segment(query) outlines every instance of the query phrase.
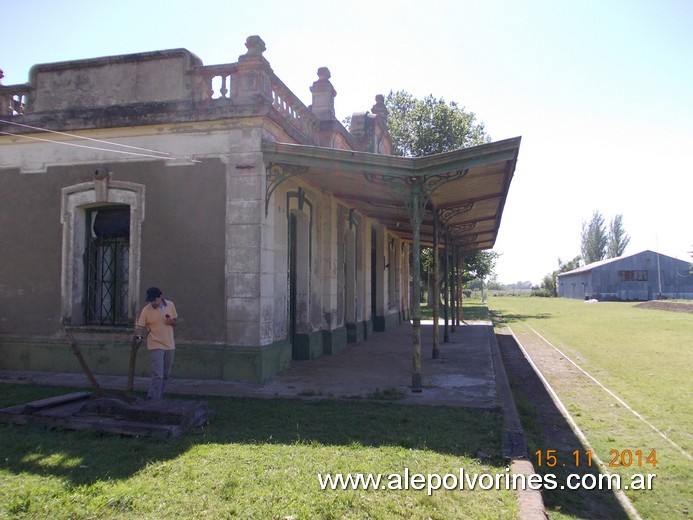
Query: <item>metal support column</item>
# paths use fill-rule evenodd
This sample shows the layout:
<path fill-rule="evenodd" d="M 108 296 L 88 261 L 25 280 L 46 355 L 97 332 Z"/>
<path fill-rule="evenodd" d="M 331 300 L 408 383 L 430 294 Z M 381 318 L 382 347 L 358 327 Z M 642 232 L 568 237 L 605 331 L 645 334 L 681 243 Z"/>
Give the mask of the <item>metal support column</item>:
<path fill-rule="evenodd" d="M 462 275 L 461 270 L 461 248 L 456 248 L 455 257 L 455 268 L 456 278 L 455 282 L 456 288 L 456 310 L 455 315 L 456 325 L 460 327 L 460 311 L 462 291 L 461 286 Z"/>
<path fill-rule="evenodd" d="M 457 316 L 456 299 L 457 294 L 456 287 L 457 275 L 456 271 L 457 261 L 456 247 L 455 244 L 451 244 L 451 261 L 450 284 L 451 312 L 451 332 L 455 333 L 457 324 L 456 317 Z"/>
<path fill-rule="evenodd" d="M 364 172 L 364 177 L 369 181 L 389 185 L 401 197 L 407 209 L 412 229 L 412 277 L 413 283 L 411 299 L 411 306 L 413 334 L 412 371 L 412 392 L 422 392 L 421 355 L 420 281 L 420 229 L 428 199 L 433 192 L 445 183 L 462 178 L 468 173 L 468 169 L 425 176 L 402 176 L 386 175 Z"/>
<path fill-rule="evenodd" d="M 417 183 L 412 183 L 411 188 L 411 201 L 410 210 L 411 214 L 410 218 L 412 226 L 412 257 L 413 271 L 412 276 L 413 280 L 412 307 L 413 347 L 412 358 L 413 362 L 412 379 L 412 392 L 422 392 L 421 357 L 421 328 L 420 305 L 420 226 L 422 218 L 423 208 L 421 202 L 423 197 L 421 184 Z"/>
<path fill-rule="evenodd" d="M 450 341 L 449 332 L 449 298 L 450 286 L 449 279 L 450 281 L 449 264 L 450 266 L 449 257 L 449 252 L 450 236 L 449 229 L 445 227 L 445 239 L 444 256 L 445 260 L 444 267 L 444 278 L 445 282 L 444 301 L 444 342 L 447 343 Z"/>
<path fill-rule="evenodd" d="M 432 359 L 439 359 L 440 355 L 439 342 L 439 325 L 438 327 L 439 313 L 440 288 L 439 281 L 439 218 L 437 208 L 433 208 L 433 232 L 434 236 L 432 256 L 433 264 L 433 278 L 432 282 L 433 290 L 433 338 Z"/>

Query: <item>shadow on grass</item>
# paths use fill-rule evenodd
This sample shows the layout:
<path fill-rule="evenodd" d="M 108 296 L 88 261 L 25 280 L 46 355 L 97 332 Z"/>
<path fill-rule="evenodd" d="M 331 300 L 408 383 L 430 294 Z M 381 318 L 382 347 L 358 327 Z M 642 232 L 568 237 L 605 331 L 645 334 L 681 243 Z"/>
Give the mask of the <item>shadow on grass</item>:
<path fill-rule="evenodd" d="M 536 472 L 543 475 L 554 474 L 558 485 L 555 490 L 543 489 L 542 493 L 547 513 L 560 512 L 575 518 L 583 518 L 593 520 L 613 520 L 628 519 L 629 515 L 625 512 L 612 491 L 595 489 L 561 489 L 561 485 L 565 485 L 569 474 L 577 474 L 581 478 L 585 475 L 599 475 L 599 469 L 595 462 L 592 466 L 587 465 L 585 453 L 587 449 L 582 444 L 558 409 L 541 381 L 522 353 L 513 337 L 508 334 L 497 334 L 498 343 L 527 441 L 529 456 L 535 467 Z M 558 463 L 552 467 L 547 466 L 547 450 L 553 450 Z M 543 457 L 544 464 L 540 466 L 538 462 L 538 449 Z M 576 465 L 575 450 L 578 450 L 578 465 Z"/>
<path fill-rule="evenodd" d="M 105 435 L 89 432 L 59 431 L 38 426 L 0 425 L 0 467 L 7 472 L 58 476 L 73 485 L 87 485 L 101 480 L 127 478 L 150 464 L 175 458 L 196 445 L 217 444 L 287 445 L 304 444 L 381 447 L 400 447 L 474 458 L 479 450 L 491 455 L 491 460 L 485 462 L 501 467 L 502 417 L 500 410 L 478 410 L 446 407 L 412 406 L 364 401 L 307 401 L 282 399 L 228 398 L 206 398 L 216 417 L 209 425 L 189 431 L 183 438 L 166 440 Z M 0 407 L 67 393 L 73 390 L 62 388 L 15 385 L 3 385 Z"/>
<path fill-rule="evenodd" d="M 488 319 L 488 307 L 483 303 L 477 300 L 471 302 L 464 299 L 460 312 L 460 316 L 462 320 L 484 320 Z M 422 305 L 421 310 L 421 318 L 429 320 L 433 318 L 433 306 Z M 440 321 L 444 320 L 444 309 L 442 304 L 439 310 Z M 451 312 L 449 309 L 449 318 L 451 321 Z"/>
<path fill-rule="evenodd" d="M 507 324 L 524 321 L 528 319 L 549 319 L 554 317 L 554 315 L 550 313 L 528 314 L 506 314 L 496 310 L 491 310 L 490 312 L 491 318 L 495 324 L 502 326 Z"/>

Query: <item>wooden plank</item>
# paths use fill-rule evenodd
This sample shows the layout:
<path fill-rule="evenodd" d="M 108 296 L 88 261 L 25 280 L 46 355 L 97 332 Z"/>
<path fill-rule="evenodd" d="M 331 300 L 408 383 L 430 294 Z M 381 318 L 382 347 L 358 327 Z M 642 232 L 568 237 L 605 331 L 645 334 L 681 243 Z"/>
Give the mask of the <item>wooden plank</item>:
<path fill-rule="evenodd" d="M 35 413 L 39 411 L 60 406 L 77 401 L 91 398 L 91 392 L 77 392 L 30 402 L 24 405 L 24 413 Z"/>

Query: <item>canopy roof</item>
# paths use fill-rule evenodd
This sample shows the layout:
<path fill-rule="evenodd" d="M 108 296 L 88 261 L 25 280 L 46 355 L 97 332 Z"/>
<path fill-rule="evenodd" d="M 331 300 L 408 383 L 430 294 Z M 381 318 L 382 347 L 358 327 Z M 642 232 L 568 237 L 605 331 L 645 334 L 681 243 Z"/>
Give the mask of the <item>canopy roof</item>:
<path fill-rule="evenodd" d="M 490 249 L 495 244 L 505 202 L 517 160 L 521 137 L 510 139 L 425 157 L 411 158 L 273 142 L 263 142 L 262 151 L 269 164 L 266 198 L 267 205 L 275 188 L 285 179 L 296 176 L 316 187 L 329 192 L 354 209 L 381 222 L 405 240 L 411 240 L 413 228 L 408 208 L 412 203 L 412 190 L 421 190 L 427 210 L 438 208 L 442 224 L 450 231 L 454 243 L 467 251 Z M 433 213 L 426 210 L 420 228 L 422 246 L 433 243 Z"/>

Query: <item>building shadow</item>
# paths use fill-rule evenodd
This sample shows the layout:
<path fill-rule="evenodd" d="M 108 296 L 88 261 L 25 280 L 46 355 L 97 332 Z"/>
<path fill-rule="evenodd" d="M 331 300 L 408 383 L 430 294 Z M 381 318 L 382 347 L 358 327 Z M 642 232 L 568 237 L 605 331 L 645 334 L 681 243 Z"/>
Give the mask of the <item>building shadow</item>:
<path fill-rule="evenodd" d="M 482 462 L 503 472 L 502 441 L 503 418 L 500 409 L 483 410 L 444 406 L 410 406 L 387 400 L 375 401 L 363 399 L 299 399 L 232 397 L 210 397 L 205 399 L 217 416 L 208 425 L 188 431 L 183 437 L 172 439 L 139 438 L 84 431 L 68 431 L 36 425 L 0 425 L 0 459 L 3 470 L 16 475 L 26 474 L 55 476 L 74 486 L 89 485 L 100 481 L 127 479 L 149 465 L 172 460 L 198 445 L 208 444 L 295 445 L 390 447 L 432 451 L 437 453 L 474 459 L 483 456 Z M 20 385 L 3 385 L 2 404 L 21 402 L 70 392 L 74 389 Z"/>

